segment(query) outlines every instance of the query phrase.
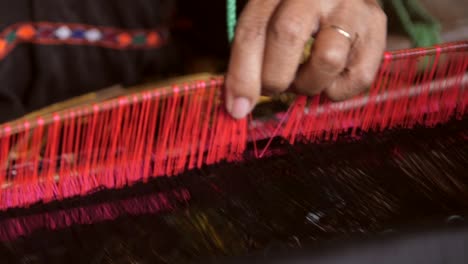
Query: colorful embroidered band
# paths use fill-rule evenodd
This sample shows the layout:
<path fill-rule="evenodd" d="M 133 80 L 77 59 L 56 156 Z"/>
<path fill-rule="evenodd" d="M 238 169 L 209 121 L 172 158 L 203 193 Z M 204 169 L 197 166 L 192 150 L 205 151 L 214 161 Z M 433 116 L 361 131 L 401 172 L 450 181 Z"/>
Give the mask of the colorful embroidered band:
<path fill-rule="evenodd" d="M 5 29 L 0 35 L 0 59 L 2 59 L 20 43 L 33 43 L 43 45 L 83 45 L 98 46 L 113 49 L 152 49 L 157 48 L 165 44 L 168 39 L 168 31 L 164 29 L 140 30 L 126 30 L 117 28 L 93 26 L 94 25 L 38 22 L 40 23 L 21 23 L 13 25 Z"/>

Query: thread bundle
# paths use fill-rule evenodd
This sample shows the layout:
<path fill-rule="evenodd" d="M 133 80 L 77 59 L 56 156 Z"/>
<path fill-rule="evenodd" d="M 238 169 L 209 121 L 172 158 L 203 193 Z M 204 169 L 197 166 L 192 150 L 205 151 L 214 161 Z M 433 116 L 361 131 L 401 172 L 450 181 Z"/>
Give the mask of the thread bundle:
<path fill-rule="evenodd" d="M 236 122 L 224 110 L 220 91 L 223 86 L 223 77 L 177 85 L 168 88 L 149 90 L 88 106 L 70 109 L 31 120 L 22 120 L 0 126 L 0 181 L 2 188 L 0 195 L 0 209 L 25 207 L 38 202 L 48 202 L 91 193 L 99 188 L 117 189 L 158 176 L 173 176 L 189 170 L 223 161 L 240 162 L 249 142 L 253 142 L 256 157 L 260 158 L 267 154 L 272 138 L 281 137 L 293 144 L 299 142 L 337 141 L 341 134 L 358 138 L 360 132 L 379 131 L 399 127 L 410 128 L 416 125 L 431 126 L 448 121 L 454 117 L 461 118 L 466 114 L 468 102 L 467 90 L 468 42 L 458 42 L 430 48 L 386 53 L 379 72 L 370 92 L 347 101 L 334 103 L 321 96 L 310 98 L 299 96 L 288 110 L 266 120 L 256 120 L 251 117 Z M 256 143 L 262 139 L 267 139 L 267 144 L 261 147 Z"/>

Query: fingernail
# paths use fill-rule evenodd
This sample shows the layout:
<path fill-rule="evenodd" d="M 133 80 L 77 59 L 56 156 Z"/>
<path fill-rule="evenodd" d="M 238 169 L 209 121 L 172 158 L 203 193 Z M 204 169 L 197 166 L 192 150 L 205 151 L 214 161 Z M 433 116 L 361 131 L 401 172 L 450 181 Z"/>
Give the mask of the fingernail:
<path fill-rule="evenodd" d="M 250 112 L 251 108 L 251 104 L 249 99 L 243 97 L 239 97 L 234 100 L 231 107 L 230 112 L 233 118 L 237 119 L 241 119 L 245 117 Z"/>

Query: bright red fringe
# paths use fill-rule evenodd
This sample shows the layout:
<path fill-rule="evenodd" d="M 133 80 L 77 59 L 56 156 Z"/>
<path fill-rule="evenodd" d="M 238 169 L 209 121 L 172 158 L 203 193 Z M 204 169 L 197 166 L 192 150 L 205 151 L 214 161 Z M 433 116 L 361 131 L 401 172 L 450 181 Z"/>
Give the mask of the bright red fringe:
<path fill-rule="evenodd" d="M 310 142 L 337 139 L 342 133 L 357 137 L 359 131 L 381 130 L 399 127 L 410 128 L 416 125 L 433 126 L 453 118 L 461 118 L 467 113 L 468 97 L 467 90 L 468 42 L 458 42 L 426 49 L 416 49 L 385 54 L 380 71 L 369 93 L 344 102 L 333 103 L 320 96 L 311 98 L 299 97 L 286 113 L 281 113 L 267 121 L 247 119 L 235 121 L 225 113 L 219 92 L 223 85 L 223 78 L 217 78 L 174 86 L 169 89 L 155 89 L 85 107 L 71 109 L 32 120 L 0 125 L 0 181 L 2 188 L 0 195 L 0 209 L 28 206 L 35 203 L 52 201 L 90 193 L 98 188 L 120 188 L 152 177 L 177 175 L 185 171 L 225 160 L 233 162 L 241 160 L 248 142 L 280 136 L 293 143 L 299 140 Z M 268 144 L 260 149 L 256 144 L 256 157 L 262 157 L 268 149 Z"/>

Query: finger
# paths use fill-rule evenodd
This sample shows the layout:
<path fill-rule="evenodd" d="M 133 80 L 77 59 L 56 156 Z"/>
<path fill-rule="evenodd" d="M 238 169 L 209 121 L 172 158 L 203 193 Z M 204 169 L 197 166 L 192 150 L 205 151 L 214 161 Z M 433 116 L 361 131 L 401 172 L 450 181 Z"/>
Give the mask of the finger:
<path fill-rule="evenodd" d="M 334 11 L 334 15 L 328 18 L 322 23 L 313 45 L 309 59 L 306 63 L 301 66 L 294 84 L 297 92 L 311 95 L 320 93 L 334 81 L 346 68 L 354 37 L 358 29 L 356 15 L 350 16 L 354 8 L 347 8 L 343 7 L 338 10 Z"/>
<path fill-rule="evenodd" d="M 325 89 L 325 92 L 330 99 L 335 100 L 343 100 L 357 95 L 369 88 L 372 83 L 379 68 L 386 44 L 386 17 L 384 13 L 377 10 L 372 17 L 372 22 L 368 29 L 367 33 L 361 38 L 356 41 L 353 55 L 345 72 L 338 77 L 332 84 Z"/>
<path fill-rule="evenodd" d="M 279 6 L 269 24 L 265 49 L 265 55 L 263 63 L 262 78 L 263 89 L 270 93 L 277 93 L 285 91 L 290 85 L 294 79 L 302 56 L 305 45 L 312 35 L 317 30 L 319 22 L 320 5 L 318 5 L 316 0 L 285 0 Z"/>
<path fill-rule="evenodd" d="M 231 56 L 226 77 L 226 86 L 225 95 L 227 111 L 235 118 L 239 119 L 244 117 L 250 112 L 260 96 L 261 86 L 261 74 L 267 26 L 271 16 L 281 0 L 250 0 L 244 9 L 239 19 L 231 52 Z"/>

